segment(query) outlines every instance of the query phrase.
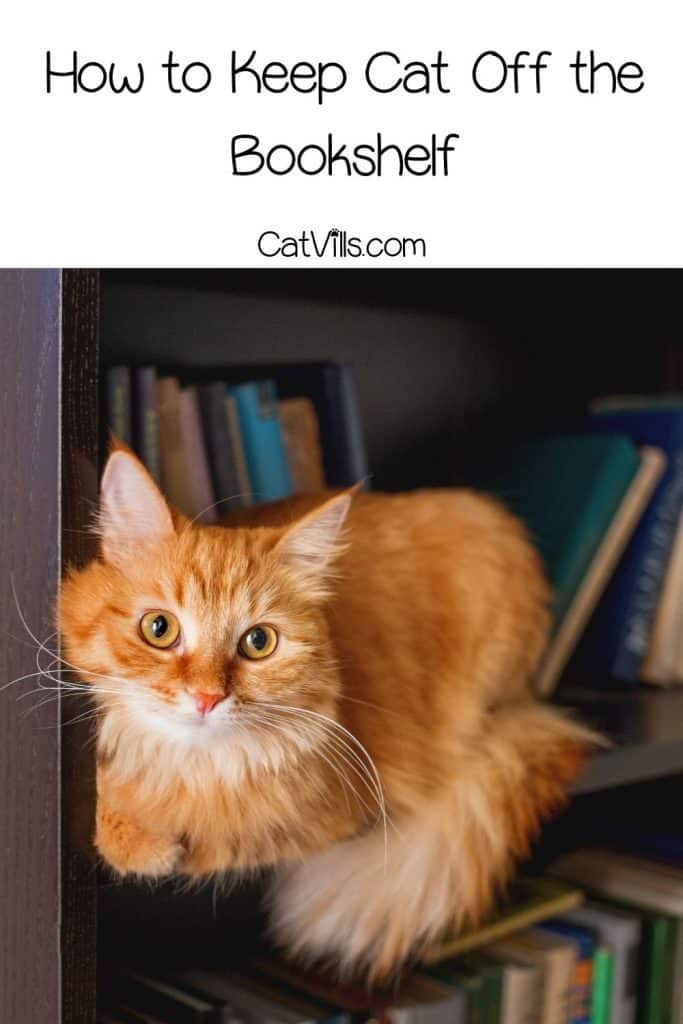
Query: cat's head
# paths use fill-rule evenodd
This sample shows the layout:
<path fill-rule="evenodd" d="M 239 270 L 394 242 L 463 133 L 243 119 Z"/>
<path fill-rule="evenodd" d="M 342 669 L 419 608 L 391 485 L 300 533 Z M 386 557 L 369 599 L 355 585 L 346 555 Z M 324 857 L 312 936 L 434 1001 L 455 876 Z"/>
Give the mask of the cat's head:
<path fill-rule="evenodd" d="M 171 510 L 145 468 L 129 450 L 119 448 L 110 455 L 100 487 L 99 556 L 83 569 L 71 571 L 63 585 L 59 605 L 59 623 L 68 661 L 89 684 L 104 714 L 184 744 L 206 746 L 277 723 L 282 707 L 329 715 L 340 684 L 324 613 L 335 559 L 341 549 L 340 535 L 352 496 L 339 494 L 287 527 L 226 528 L 197 525 Z M 290 727 L 297 713 L 289 712 Z"/>

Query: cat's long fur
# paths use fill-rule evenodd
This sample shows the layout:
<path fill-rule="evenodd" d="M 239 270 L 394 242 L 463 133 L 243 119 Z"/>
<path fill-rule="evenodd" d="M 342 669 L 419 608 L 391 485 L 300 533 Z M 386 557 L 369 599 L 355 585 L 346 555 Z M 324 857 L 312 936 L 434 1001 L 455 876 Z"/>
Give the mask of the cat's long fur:
<path fill-rule="evenodd" d="M 533 699 L 530 684 L 548 632 L 548 591 L 537 556 L 518 521 L 495 501 L 463 490 L 424 491 L 406 495 L 320 496 L 248 511 L 226 528 L 194 525 L 171 511 L 134 455 L 120 449 L 111 455 L 102 484 L 101 556 L 64 582 L 59 621 L 70 661 L 81 669 L 100 706 L 96 847 L 118 873 L 157 877 L 173 872 L 195 877 L 274 865 L 271 904 L 272 931 L 289 950 L 383 977 L 445 930 L 480 920 L 546 817 L 561 805 L 590 740 L 588 732 Z M 181 648 L 158 652 L 140 639 L 138 620 L 149 609 L 164 609 L 177 615 L 183 631 Z M 239 637 L 256 623 L 268 623 L 280 633 L 278 649 L 263 661 L 249 662 L 237 652 Z M 195 690 L 226 698 L 203 717 L 191 697 Z"/>

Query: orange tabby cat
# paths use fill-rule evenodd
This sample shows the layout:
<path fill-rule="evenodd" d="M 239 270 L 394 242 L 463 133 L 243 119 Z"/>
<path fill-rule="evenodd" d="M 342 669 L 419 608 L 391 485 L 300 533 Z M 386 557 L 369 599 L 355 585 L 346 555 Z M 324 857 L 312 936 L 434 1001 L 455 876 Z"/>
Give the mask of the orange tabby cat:
<path fill-rule="evenodd" d="M 374 977 L 383 976 L 446 930 L 477 922 L 537 832 L 540 821 L 563 802 L 566 784 L 579 770 L 590 734 L 532 698 L 529 685 L 546 640 L 548 590 L 537 558 L 519 522 L 494 501 L 467 491 L 447 490 L 395 495 L 341 493 L 247 510 L 248 525 L 200 526 L 171 511 L 146 471 L 130 452 L 118 448 L 109 458 L 101 487 L 101 544 L 99 558 L 64 581 L 58 620 L 70 661 L 79 666 L 99 705 L 97 849 L 121 875 L 197 877 L 274 865 L 270 913 L 274 934 L 291 952 L 333 959 L 340 969 L 363 967 Z"/>

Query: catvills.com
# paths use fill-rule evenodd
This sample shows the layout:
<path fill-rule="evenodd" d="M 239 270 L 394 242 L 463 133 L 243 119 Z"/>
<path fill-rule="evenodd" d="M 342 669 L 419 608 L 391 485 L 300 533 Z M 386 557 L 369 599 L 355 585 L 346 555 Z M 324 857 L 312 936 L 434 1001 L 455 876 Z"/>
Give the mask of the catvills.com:
<path fill-rule="evenodd" d="M 257 244 L 259 253 L 266 258 L 278 257 L 333 258 L 388 257 L 395 258 L 426 258 L 426 243 L 424 239 L 401 236 L 392 236 L 385 238 L 373 237 L 365 241 L 341 229 L 333 228 L 323 234 L 314 230 L 304 230 L 298 235 L 282 235 L 274 230 L 266 230 L 259 235 Z"/>

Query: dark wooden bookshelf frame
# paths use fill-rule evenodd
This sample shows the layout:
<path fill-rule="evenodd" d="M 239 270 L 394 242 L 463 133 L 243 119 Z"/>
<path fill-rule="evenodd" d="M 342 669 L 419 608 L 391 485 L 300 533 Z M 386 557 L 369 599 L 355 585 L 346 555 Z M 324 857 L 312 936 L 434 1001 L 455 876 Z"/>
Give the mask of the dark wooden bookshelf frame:
<path fill-rule="evenodd" d="M 478 320 L 522 352 L 530 368 L 541 351 L 543 333 L 557 329 L 558 345 L 575 347 L 586 358 L 594 341 L 580 335 L 581 316 L 568 307 L 580 279 L 566 274 L 560 283 L 546 273 L 534 278 L 521 273 L 425 272 L 411 277 L 405 272 L 184 272 L 0 271 L 0 452 L 0 664 L 3 682 L 35 670 L 35 652 L 19 618 L 13 591 L 31 628 L 40 639 L 52 633 L 52 608 L 61 572 L 87 558 L 91 548 L 85 529 L 96 497 L 101 339 L 101 288 L 109 293 L 109 317 L 120 317 L 121 331 L 127 329 L 126 308 L 114 309 L 110 297 L 143 296 L 147 289 L 161 289 L 160 294 L 192 293 L 192 303 L 181 305 L 173 344 L 179 352 L 197 304 L 228 291 L 252 296 L 254 302 L 273 296 L 287 303 L 343 304 L 376 311 L 393 308 Z M 73 705 L 65 698 L 54 699 L 23 719 L 22 707 L 5 692 L 0 693 L 0 1019 L 19 1024 L 92 1024 L 95 1016 L 97 875 L 88 840 L 92 828 L 93 792 L 92 746 L 87 726 L 69 726 Z M 568 701 L 618 738 L 617 748 L 593 761 L 575 791 L 608 800 L 613 789 L 683 774 L 683 693 L 568 694 Z M 645 277 L 628 272 L 603 278 L 589 288 L 609 291 L 599 322 L 608 330 L 608 306 L 622 302 L 621 324 L 635 317 L 654 326 L 655 342 L 643 337 L 642 352 L 625 351 L 617 375 L 620 382 L 635 374 L 644 389 L 661 390 L 683 386 L 683 360 L 671 311 L 671 276 Z M 144 341 L 134 360 L 160 361 L 158 351 Z M 607 357 L 600 364 L 596 388 L 610 377 Z M 648 288 L 649 302 L 637 304 L 637 290 Z M 649 364 L 653 346 L 657 353 L 657 370 Z M 192 345 L 187 345 L 186 363 L 193 364 Z M 108 350 L 109 358 L 118 351 L 115 338 Z"/>

